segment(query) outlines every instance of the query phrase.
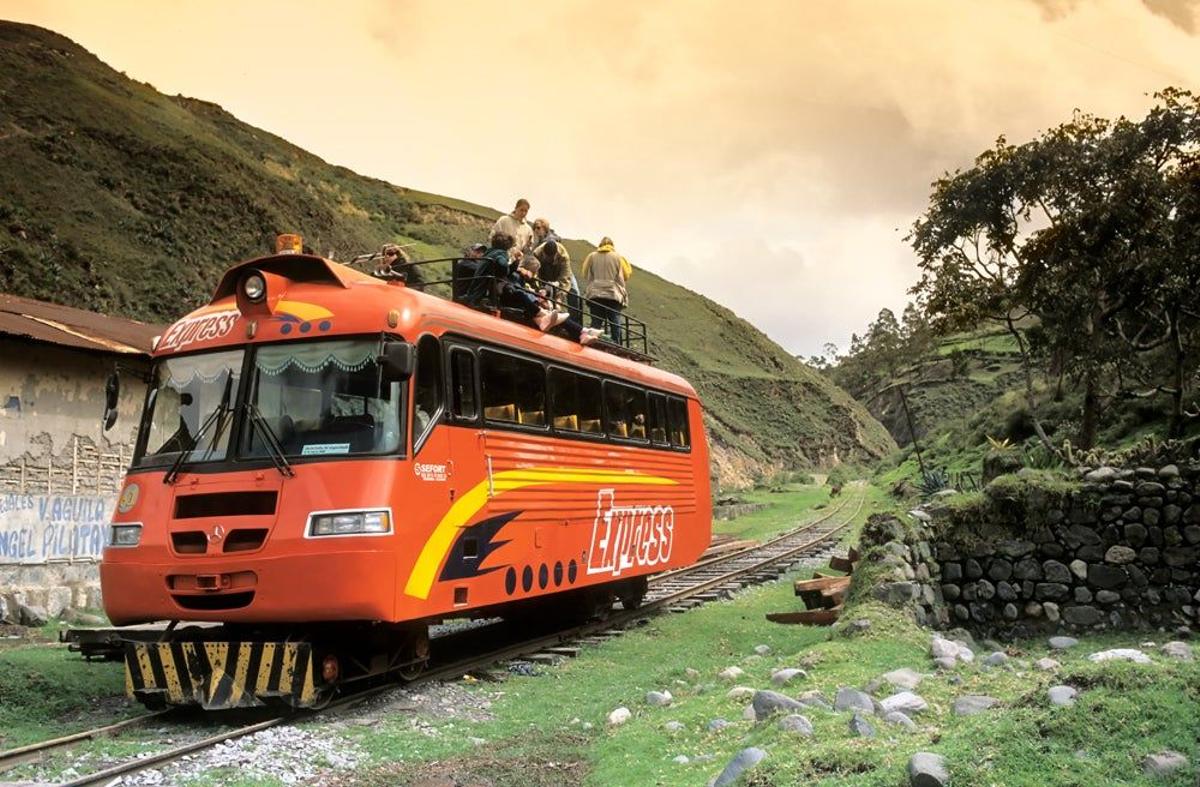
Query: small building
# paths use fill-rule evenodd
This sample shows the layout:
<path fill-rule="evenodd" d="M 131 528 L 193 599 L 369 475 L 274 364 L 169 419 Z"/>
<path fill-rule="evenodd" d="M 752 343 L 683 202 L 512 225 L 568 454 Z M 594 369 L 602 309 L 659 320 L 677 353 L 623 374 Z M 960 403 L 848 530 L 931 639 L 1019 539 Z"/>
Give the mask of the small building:
<path fill-rule="evenodd" d="M 69 608 L 100 607 L 98 564 L 112 514 L 132 452 L 145 389 L 138 379 L 149 370 L 153 338 L 162 333 L 162 327 L 0 293 L 0 598 L 11 610 L 18 602 L 43 607 L 52 616 Z M 107 433 L 102 430 L 106 378 L 119 364 L 123 372 L 118 423 Z"/>

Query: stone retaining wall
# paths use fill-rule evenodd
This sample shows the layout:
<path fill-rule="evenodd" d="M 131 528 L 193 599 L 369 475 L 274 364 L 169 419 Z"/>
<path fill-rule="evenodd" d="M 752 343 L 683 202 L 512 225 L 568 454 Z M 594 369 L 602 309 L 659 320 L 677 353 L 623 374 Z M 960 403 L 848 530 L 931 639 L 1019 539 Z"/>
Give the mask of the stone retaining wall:
<path fill-rule="evenodd" d="M 1172 465 L 1155 468 L 1116 469 L 1106 467 L 1084 472 L 1081 483 L 1046 482 L 1034 474 L 1001 477 L 989 485 L 982 499 L 957 505 L 953 499 L 913 512 L 915 525 L 883 530 L 882 546 L 891 572 L 872 592 L 887 603 L 913 605 L 918 620 L 942 626 L 964 626 L 990 635 L 1025 636 L 1050 630 L 1133 629 L 1195 625 L 1200 621 L 1200 465 Z"/>

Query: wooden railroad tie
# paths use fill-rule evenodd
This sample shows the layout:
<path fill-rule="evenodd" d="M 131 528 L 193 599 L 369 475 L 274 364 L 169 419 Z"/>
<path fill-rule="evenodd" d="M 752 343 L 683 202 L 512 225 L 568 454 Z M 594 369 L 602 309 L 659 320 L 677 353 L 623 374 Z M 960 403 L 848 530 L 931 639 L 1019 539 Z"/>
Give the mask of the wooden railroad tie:
<path fill-rule="evenodd" d="M 767 620 L 781 624 L 828 625 L 836 621 L 840 614 L 851 582 L 853 569 L 859 557 L 857 550 L 852 548 L 847 557 L 831 556 L 829 569 L 818 569 L 813 579 L 797 580 L 794 584 L 794 593 L 804 602 L 806 609 L 794 612 L 772 613 L 766 615 Z"/>

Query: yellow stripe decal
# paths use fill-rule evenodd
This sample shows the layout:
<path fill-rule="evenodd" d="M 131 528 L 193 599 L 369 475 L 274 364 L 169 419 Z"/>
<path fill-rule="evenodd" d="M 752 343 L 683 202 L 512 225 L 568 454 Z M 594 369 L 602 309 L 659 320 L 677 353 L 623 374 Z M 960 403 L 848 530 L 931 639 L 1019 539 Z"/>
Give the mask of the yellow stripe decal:
<path fill-rule="evenodd" d="M 216 696 L 221 680 L 224 675 L 229 649 L 228 643 L 204 643 L 211 671 L 208 676 L 202 676 L 208 678 L 207 696 L 210 701 Z"/>
<path fill-rule="evenodd" d="M 238 645 L 238 655 L 229 702 L 229 707 L 237 707 L 241 701 L 246 685 L 251 649 L 251 644 L 244 642 Z"/>
<path fill-rule="evenodd" d="M 459 498 L 449 509 L 435 528 L 418 557 L 405 586 L 405 594 L 421 599 L 428 598 L 438 570 L 451 547 L 458 532 L 487 502 L 489 495 L 489 481 L 485 479 Z M 531 486 L 570 483 L 606 485 L 675 485 L 679 483 L 671 479 L 632 472 L 592 469 L 545 468 L 525 468 L 502 471 L 493 475 L 490 484 L 495 497 L 505 492 Z"/>
<path fill-rule="evenodd" d="M 175 667 L 174 660 L 168 643 L 157 643 L 157 658 L 161 663 L 167 684 L 167 690 L 169 701 L 177 703 L 182 702 L 183 696 L 181 681 Z"/>
<path fill-rule="evenodd" d="M 256 677 L 255 694 L 258 696 L 265 696 L 269 687 L 269 679 L 275 660 L 278 656 L 275 643 L 265 643 L 262 645 L 263 651 L 259 669 Z"/>

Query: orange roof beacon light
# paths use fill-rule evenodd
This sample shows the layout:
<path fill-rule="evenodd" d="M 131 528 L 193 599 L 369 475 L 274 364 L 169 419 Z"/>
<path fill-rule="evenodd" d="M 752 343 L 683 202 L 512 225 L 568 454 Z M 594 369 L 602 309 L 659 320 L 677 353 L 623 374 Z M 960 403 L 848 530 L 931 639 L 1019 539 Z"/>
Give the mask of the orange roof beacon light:
<path fill-rule="evenodd" d="M 275 248 L 277 254 L 299 254 L 303 252 L 303 241 L 301 235 L 292 233 L 277 234 Z"/>

